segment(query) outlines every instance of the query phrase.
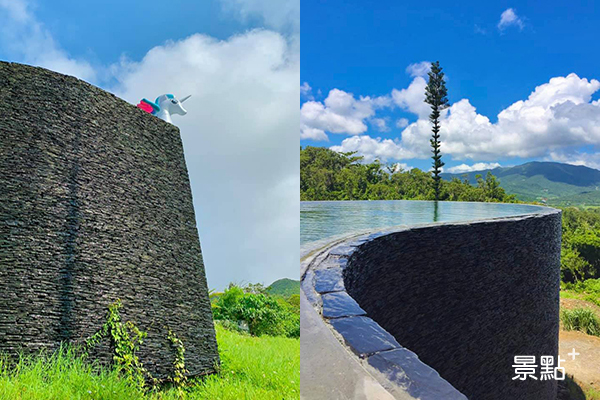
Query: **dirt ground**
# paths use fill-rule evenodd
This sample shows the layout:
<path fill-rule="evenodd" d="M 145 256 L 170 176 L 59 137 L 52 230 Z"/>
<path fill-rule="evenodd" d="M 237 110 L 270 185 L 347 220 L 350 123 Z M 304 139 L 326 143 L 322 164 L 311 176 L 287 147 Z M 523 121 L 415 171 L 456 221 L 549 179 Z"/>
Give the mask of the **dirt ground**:
<path fill-rule="evenodd" d="M 560 305 L 561 309 L 585 308 L 588 308 L 592 310 L 600 317 L 600 307 L 594 304 L 584 300 L 567 298 L 561 298 Z"/>
<path fill-rule="evenodd" d="M 560 363 L 565 367 L 566 373 L 572 376 L 575 383 L 585 391 L 591 388 L 600 391 L 600 337 L 593 336 L 577 331 L 567 331 L 561 330 L 559 336 L 559 356 L 566 361 Z M 576 299 L 561 299 L 561 308 L 570 309 L 581 307 L 593 309 L 600 318 L 600 307 L 585 301 Z M 569 397 L 561 396 L 560 399 L 585 399 L 585 396 L 572 395 Z M 580 354 L 575 356 L 574 361 L 572 356 L 567 353 L 573 353 L 573 349 Z M 562 385 L 564 392 L 564 387 L 567 383 Z M 570 391 L 573 392 L 573 386 Z"/>

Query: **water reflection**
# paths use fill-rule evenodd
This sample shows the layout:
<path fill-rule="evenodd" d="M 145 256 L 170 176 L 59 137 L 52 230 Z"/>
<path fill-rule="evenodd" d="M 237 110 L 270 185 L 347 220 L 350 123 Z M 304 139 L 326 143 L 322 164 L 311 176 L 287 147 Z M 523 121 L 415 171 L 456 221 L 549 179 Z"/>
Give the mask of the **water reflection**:
<path fill-rule="evenodd" d="M 423 223 L 461 221 L 526 214 L 542 209 L 537 206 L 518 204 L 451 202 L 417 201 L 400 200 L 396 201 L 361 201 L 301 202 L 301 244 L 359 230 L 388 227 L 398 225 L 411 225 Z"/>

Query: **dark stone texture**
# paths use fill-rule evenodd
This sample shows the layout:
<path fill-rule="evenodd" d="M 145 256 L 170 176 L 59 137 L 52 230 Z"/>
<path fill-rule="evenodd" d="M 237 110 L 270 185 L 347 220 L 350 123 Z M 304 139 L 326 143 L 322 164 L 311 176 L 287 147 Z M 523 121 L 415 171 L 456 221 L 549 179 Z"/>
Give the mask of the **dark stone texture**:
<path fill-rule="evenodd" d="M 442 224 L 403 230 L 376 238 L 362 245 L 350 256 L 344 276 L 346 290 L 371 317 L 404 346 L 418 354 L 420 360 L 433 368 L 456 388 L 470 399 L 502 400 L 507 399 L 552 400 L 556 398 L 557 385 L 555 380 L 512 380 L 514 373 L 512 366 L 515 355 L 534 355 L 538 361 L 543 354 L 557 357 L 558 346 L 561 221 L 559 210 L 548 209 L 543 213 L 526 216 L 468 223 Z"/>
<path fill-rule="evenodd" d="M 343 292 L 339 292 L 327 293 L 322 295 L 323 309 L 322 316 L 328 318 L 335 318 L 351 316 L 364 315 L 365 311 L 361 308 L 354 299 L 347 294 L 344 290 Z"/>
<path fill-rule="evenodd" d="M 413 352 L 404 348 L 400 348 L 378 353 L 369 357 L 368 360 L 369 364 L 384 374 L 389 380 L 402 388 L 415 398 L 423 400 L 464 400 L 468 399 L 445 380 L 432 368 L 421 362 Z"/>
<path fill-rule="evenodd" d="M 346 342 L 355 353 L 361 357 L 364 357 L 377 352 L 389 350 L 401 347 L 393 337 L 370 318 L 362 316 L 334 319 L 329 321 L 336 331 L 340 333 Z"/>
<path fill-rule="evenodd" d="M 61 341 L 80 342 L 97 331 L 104 322 L 108 305 L 118 299 L 123 301 L 122 316 L 149 332 L 139 351 L 141 360 L 151 373 L 160 378 L 171 375 L 175 353 L 167 338 L 166 325 L 183 341 L 186 349 L 186 366 L 192 376 L 213 372 L 218 355 L 204 268 L 180 134 L 176 127 L 142 111 L 115 96 L 77 79 L 39 68 L 0 62 L 0 103 L 3 107 L 0 122 L 0 296 L 0 352 L 14 355 L 20 347 L 27 352 L 56 348 Z M 96 352 L 106 364 L 111 360 L 108 345 L 102 344 Z"/>
<path fill-rule="evenodd" d="M 344 285 L 342 276 L 342 272 L 341 268 L 337 267 L 336 268 L 322 269 L 315 271 L 315 290 L 319 293 L 337 292 L 344 290 Z"/>

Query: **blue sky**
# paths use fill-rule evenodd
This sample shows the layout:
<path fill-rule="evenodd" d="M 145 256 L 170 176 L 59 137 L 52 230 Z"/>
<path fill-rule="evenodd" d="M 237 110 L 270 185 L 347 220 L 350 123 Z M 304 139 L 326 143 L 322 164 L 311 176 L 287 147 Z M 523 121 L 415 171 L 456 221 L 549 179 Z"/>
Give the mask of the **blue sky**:
<path fill-rule="evenodd" d="M 103 63 L 109 63 L 119 58 L 124 52 L 134 59 L 140 59 L 152 47 L 167 40 L 174 40 L 188 36 L 201 30 L 206 34 L 223 39 L 242 28 L 242 24 L 233 19 L 224 18 L 222 7 L 218 2 L 210 2 L 170 1 L 167 7 L 164 2 L 135 0 L 126 2 L 114 0 L 108 0 L 100 2 L 88 2 L 59 0 L 50 2 L 38 2 L 33 5 L 34 11 L 52 33 L 55 39 L 75 57 L 85 57 Z"/>
<path fill-rule="evenodd" d="M 422 82 L 414 82 L 419 68 L 412 68 L 413 76 L 406 70 L 411 64 L 439 60 L 446 73 L 452 119 L 447 125 L 446 139 L 445 158 L 447 169 L 463 165 L 460 171 L 478 166 L 518 164 L 531 159 L 552 160 L 600 167 L 600 158 L 594 145 L 600 142 L 600 104 L 594 104 L 598 99 L 600 54 L 595 50 L 600 32 L 600 8 L 589 2 L 548 2 L 541 6 L 532 2 L 407 2 L 385 1 L 376 2 L 303 0 L 301 17 L 302 39 L 301 83 L 307 82 L 302 99 L 303 145 L 327 146 L 345 150 L 356 150 L 370 159 L 374 157 L 428 170 L 430 161 L 420 147 L 427 146 L 425 126 L 403 126 L 418 121 L 416 93 L 401 92 L 414 83 L 413 92 L 422 87 Z M 330 100 L 331 108 L 324 101 L 333 89 L 340 90 Z M 525 102 L 535 89 L 544 84 L 530 102 Z M 512 106 L 503 119 L 499 124 L 498 114 Z M 360 96 L 370 96 L 367 101 L 359 101 Z M 482 116 L 488 118 L 489 126 L 481 120 Z M 349 93 L 357 103 L 350 103 Z"/>
<path fill-rule="evenodd" d="M 253 2 L 258 10 L 244 10 L 244 0 L 206 1 L 172 0 L 168 2 L 153 0 L 133 0 L 129 1 L 107 0 L 100 2 L 86 2 L 70 0 L 42 1 L 25 1 L 29 9 L 51 34 L 54 40 L 74 58 L 82 58 L 94 65 L 100 66 L 113 63 L 123 56 L 136 60 L 140 59 L 152 48 L 169 40 L 182 39 L 196 33 L 202 33 L 221 40 L 253 28 L 272 28 L 273 24 L 267 23 L 259 7 L 266 7 L 267 1 L 249 1 L 249 8 Z M 283 20 L 284 16 L 275 16 L 274 25 L 284 31 L 289 32 L 288 22 Z M 0 57 L 7 59 L 11 54 L 0 47 Z M 244 12 L 243 18 L 235 17 Z M 21 0 L 14 0 L 19 4 Z"/>
<path fill-rule="evenodd" d="M 0 60 L 31 64 L 78 77 L 113 93 L 135 105 L 143 97 L 152 99 L 164 93 L 172 93 L 180 97 L 193 95 L 186 103 L 187 116 L 174 116 L 173 121 L 181 130 L 209 287 L 221 290 L 231 282 L 268 284 L 283 277 L 298 279 L 299 239 L 299 162 L 297 131 L 299 124 L 299 0 L 286 0 L 142 1 L 124 1 L 107 0 L 102 2 L 22 0 L 0 0 Z"/>

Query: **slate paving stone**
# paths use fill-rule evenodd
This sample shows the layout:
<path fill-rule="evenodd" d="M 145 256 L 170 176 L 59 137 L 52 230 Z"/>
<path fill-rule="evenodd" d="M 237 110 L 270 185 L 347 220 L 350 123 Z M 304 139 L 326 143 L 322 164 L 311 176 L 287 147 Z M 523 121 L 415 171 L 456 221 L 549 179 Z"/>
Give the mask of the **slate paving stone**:
<path fill-rule="evenodd" d="M 365 315 L 366 313 L 358 304 L 357 302 L 344 291 L 341 292 L 327 293 L 321 296 L 323 304 L 323 316 L 327 318 L 337 318 L 350 316 Z"/>
<path fill-rule="evenodd" d="M 373 355 L 368 358 L 368 363 L 381 372 L 390 380 L 406 390 L 410 395 L 421 400 L 467 400 L 467 397 L 461 393 L 439 375 L 434 369 L 420 361 L 416 354 L 409 350 L 404 348 L 399 348 L 388 351 L 381 352 Z"/>
<path fill-rule="evenodd" d="M 338 267 L 342 269 L 342 270 L 346 268 L 348 260 L 348 258 L 334 255 L 328 255 L 328 256 L 324 261 L 319 264 L 318 269 L 325 269 Z"/>
<path fill-rule="evenodd" d="M 381 231 L 370 234 L 365 238 L 365 242 L 374 240 L 384 236 L 386 236 L 390 234 L 396 232 L 393 230 L 384 230 L 386 231 Z"/>
<path fill-rule="evenodd" d="M 342 271 L 339 267 L 337 268 L 323 269 L 315 271 L 315 290 L 319 293 L 338 292 L 344 290 L 344 285 L 342 275 Z"/>
<path fill-rule="evenodd" d="M 401 347 L 393 337 L 370 318 L 362 316 L 358 316 L 330 320 L 331 325 L 341 334 L 346 342 L 355 353 L 362 357 L 366 355 Z"/>
<path fill-rule="evenodd" d="M 344 256 L 346 257 L 352 254 L 357 248 L 354 246 L 350 246 L 345 244 L 341 244 L 331 249 L 329 252 L 330 255 L 340 256 Z"/>
<path fill-rule="evenodd" d="M 314 285 L 315 274 L 313 270 L 309 269 L 302 280 L 301 287 L 306 296 L 308 301 L 314 306 L 320 306 L 321 302 L 320 298 L 315 290 Z"/>
<path fill-rule="evenodd" d="M 366 237 L 360 237 L 358 238 L 357 238 L 344 242 L 345 245 L 350 246 L 357 247 L 369 241 L 370 240 Z"/>

